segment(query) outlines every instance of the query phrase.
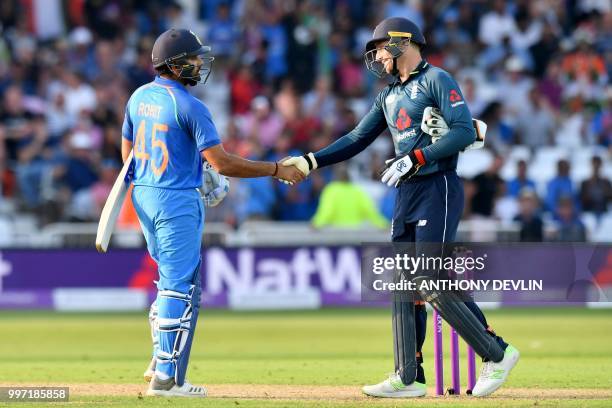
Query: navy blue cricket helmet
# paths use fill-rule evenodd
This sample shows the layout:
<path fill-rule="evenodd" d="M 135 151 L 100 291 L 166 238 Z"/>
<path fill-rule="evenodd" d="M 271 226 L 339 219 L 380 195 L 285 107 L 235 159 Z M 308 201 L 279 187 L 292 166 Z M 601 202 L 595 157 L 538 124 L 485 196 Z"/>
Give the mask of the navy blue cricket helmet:
<path fill-rule="evenodd" d="M 153 66 L 157 69 L 165 66 L 179 70 L 179 77 L 186 80 L 189 85 L 194 85 L 200 82 L 205 83 L 209 76 L 214 58 L 211 54 L 211 47 L 203 44 L 196 34 L 189 30 L 183 29 L 169 29 L 160 35 L 155 41 L 152 52 L 152 60 Z M 203 62 L 197 71 L 195 65 L 188 62 L 189 57 L 199 56 Z"/>
<path fill-rule="evenodd" d="M 366 45 L 365 57 L 366 67 L 377 76 L 380 77 L 384 74 L 384 66 L 382 62 L 376 60 L 376 43 L 383 41 L 389 41 L 384 47 L 391 55 L 394 60 L 394 68 L 396 64 L 396 59 L 402 55 L 403 50 L 400 46 L 407 41 L 417 44 L 422 47 L 427 44 L 422 32 L 416 24 L 408 19 L 401 17 L 390 17 L 379 23 L 375 28 L 371 39 Z"/>

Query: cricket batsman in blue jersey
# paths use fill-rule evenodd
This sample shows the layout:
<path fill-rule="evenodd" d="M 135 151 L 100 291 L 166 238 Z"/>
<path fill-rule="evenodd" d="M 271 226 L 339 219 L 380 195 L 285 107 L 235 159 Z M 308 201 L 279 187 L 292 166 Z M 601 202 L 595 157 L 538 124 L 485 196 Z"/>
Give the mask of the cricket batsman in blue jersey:
<path fill-rule="evenodd" d="M 133 185 L 132 198 L 146 240 L 148 251 L 158 266 L 159 278 L 157 282 L 158 294 L 150 313 L 154 349 L 151 363 L 144 376 L 150 383 L 147 395 L 165 396 L 206 397 L 206 388 L 189 384 L 185 379 L 198 313 L 201 290 L 200 285 L 201 239 L 204 226 L 205 207 L 201 195 L 203 175 L 203 159 L 207 162 L 206 172 L 236 177 L 253 177 L 272 176 L 290 184 L 301 181 L 304 177 L 298 169 L 269 162 L 250 161 L 225 152 L 209 111 L 205 105 L 187 91 L 187 87 L 206 81 L 210 73 L 213 60 L 210 47 L 204 45 L 192 31 L 171 29 L 160 35 L 154 44 L 152 52 L 152 62 L 158 74 L 153 81 L 137 89 L 131 96 L 127 104 L 122 131 L 122 154 L 125 161 L 133 149 Z M 217 203 L 228 189 L 212 185 L 204 194 L 205 200 Z M 211 180 L 210 173 L 203 178 Z M 213 180 L 224 179 L 218 175 Z"/>
<path fill-rule="evenodd" d="M 398 189 L 391 229 L 391 241 L 415 243 L 416 254 L 432 249 L 425 244 L 450 242 L 454 240 L 463 209 L 464 199 L 462 182 L 455 171 L 459 152 L 482 145 L 484 138 L 473 125 L 471 115 L 457 83 L 446 71 L 431 65 L 421 57 L 421 48 L 427 44 L 419 28 L 409 19 L 394 17 L 384 20 L 378 25 L 366 47 L 365 60 L 367 68 L 377 76 L 390 75 L 395 79 L 378 94 L 370 110 L 353 130 L 330 145 L 316 152 L 285 160 L 282 164 L 297 166 L 306 176 L 313 170 L 349 159 L 365 149 L 385 130 L 389 129 L 393 140 L 396 157 L 388 161 L 382 176 L 382 182 Z M 474 302 L 464 302 L 443 293 L 426 293 L 421 294 L 484 360 L 479 380 L 471 393 L 476 396 L 489 395 L 502 385 L 519 358 L 519 352 L 491 330 L 482 312 Z M 425 396 L 426 390 L 421 351 L 425 337 L 427 313 L 423 303 L 406 301 L 394 294 L 392 316 L 394 344 L 395 370 L 389 378 L 377 384 L 363 387 L 363 392 L 371 396 L 395 398 Z"/>

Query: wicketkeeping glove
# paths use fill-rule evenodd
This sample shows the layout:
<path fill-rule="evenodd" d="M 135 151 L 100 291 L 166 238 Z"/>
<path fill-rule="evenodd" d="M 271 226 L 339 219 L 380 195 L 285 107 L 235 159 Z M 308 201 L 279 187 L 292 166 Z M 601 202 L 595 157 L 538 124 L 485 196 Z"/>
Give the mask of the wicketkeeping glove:
<path fill-rule="evenodd" d="M 223 200 L 230 190 L 229 181 L 225 176 L 218 173 L 208 162 L 204 162 L 203 166 L 202 187 L 198 189 L 200 191 L 201 197 L 206 207 L 215 207 Z"/>
<path fill-rule="evenodd" d="M 432 143 L 435 143 L 441 139 L 449 130 L 449 128 L 438 108 L 428 107 L 424 111 L 421 126 L 421 130 L 431 136 Z M 487 127 L 486 123 L 477 119 L 471 119 L 476 132 L 476 140 L 471 144 L 464 148 L 464 150 L 484 148 Z"/>
<path fill-rule="evenodd" d="M 432 143 L 435 143 L 450 130 L 442 115 L 438 108 L 426 107 L 423 113 L 423 117 L 421 125 L 421 130 L 431 136 Z"/>
<path fill-rule="evenodd" d="M 404 181 L 414 176 L 425 163 L 424 157 L 420 149 L 409 152 L 407 155 L 392 159 L 390 159 L 385 162 L 386 166 L 381 175 L 382 176 L 381 181 L 389 186 L 397 187 Z"/>

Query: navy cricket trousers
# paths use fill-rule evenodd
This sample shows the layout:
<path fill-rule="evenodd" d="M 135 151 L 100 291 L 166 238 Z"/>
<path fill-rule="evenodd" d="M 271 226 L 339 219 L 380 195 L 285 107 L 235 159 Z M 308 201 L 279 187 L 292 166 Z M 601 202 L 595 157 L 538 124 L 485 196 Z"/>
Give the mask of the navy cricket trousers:
<path fill-rule="evenodd" d="M 455 240 L 458 225 L 462 215 L 464 204 L 464 195 L 462 181 L 453 169 L 412 178 L 400 184 L 396 199 L 391 233 L 393 242 L 415 243 L 416 254 L 431 251 L 432 246 L 424 244 L 451 242 Z M 424 303 L 416 303 L 415 308 L 415 324 L 416 344 L 418 369 L 416 381 L 425 383 L 424 373 L 422 367 L 422 347 L 426 337 L 427 315 Z M 465 302 L 466 306 L 473 312 L 486 329 L 490 330 L 484 315 L 475 302 Z M 495 336 L 504 350 L 508 346 L 501 337 Z M 396 348 L 405 346 L 398 344 Z M 395 367 L 396 371 L 401 367 Z M 420 249 L 419 243 L 423 244 Z"/>

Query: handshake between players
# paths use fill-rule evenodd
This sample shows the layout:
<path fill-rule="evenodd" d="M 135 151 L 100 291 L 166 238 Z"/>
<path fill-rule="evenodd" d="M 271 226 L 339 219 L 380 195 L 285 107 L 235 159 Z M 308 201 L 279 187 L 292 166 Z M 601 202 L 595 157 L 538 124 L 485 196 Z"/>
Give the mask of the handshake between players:
<path fill-rule="evenodd" d="M 385 162 L 386 165 L 381 174 L 381 181 L 390 186 L 398 187 L 400 183 L 418 172 L 419 167 L 418 160 L 411 159 L 408 155 L 390 159 Z M 449 129 L 448 125 L 439 109 L 432 107 L 427 107 L 424 111 L 421 126 L 422 132 L 430 136 L 432 144 L 437 142 L 448 133 Z M 310 172 L 318 167 L 318 163 L 313 153 L 309 153 L 302 156 L 287 157 L 281 160 L 281 164 L 286 167 L 293 166 L 298 169 L 306 178 Z M 476 134 L 476 140 L 464 149 L 478 149 L 484 147 L 487 125 L 483 121 L 476 119 L 472 119 L 472 123 Z M 399 165 L 393 166 L 396 162 Z"/>

